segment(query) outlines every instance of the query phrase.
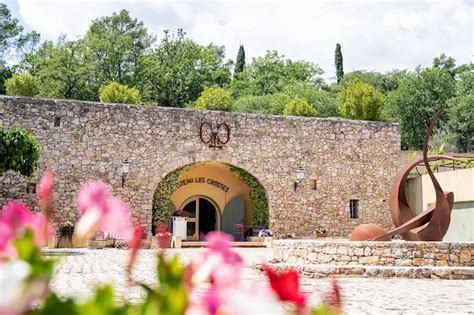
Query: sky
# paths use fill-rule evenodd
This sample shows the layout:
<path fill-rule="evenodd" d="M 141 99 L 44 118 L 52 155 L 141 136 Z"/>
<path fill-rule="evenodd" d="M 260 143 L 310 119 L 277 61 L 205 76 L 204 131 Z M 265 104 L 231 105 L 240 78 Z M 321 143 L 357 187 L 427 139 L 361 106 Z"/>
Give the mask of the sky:
<path fill-rule="evenodd" d="M 212 43 L 225 46 L 227 59 L 235 59 L 239 45 L 244 44 L 248 63 L 251 58 L 264 55 L 267 50 L 275 50 L 289 58 L 297 60 L 303 59 L 318 64 L 325 72 L 324 77 L 329 80 L 335 76 L 334 53 L 336 43 L 341 43 L 345 73 L 355 70 L 371 70 L 385 72 L 394 69 L 414 69 L 417 65 L 430 66 L 434 57 L 444 53 L 456 59 L 458 64 L 472 62 L 474 58 L 474 0 L 343 0 L 339 1 L 257 0 L 202 0 L 198 1 L 166 0 L 142 1 L 126 0 L 0 0 L 6 4 L 26 29 L 39 31 L 43 39 L 56 40 L 62 32 L 72 39 L 84 35 L 92 19 L 111 14 L 122 9 L 130 10 L 131 15 L 141 20 L 160 39 L 165 29 L 174 30 L 182 27 L 187 35 L 202 45 Z"/>

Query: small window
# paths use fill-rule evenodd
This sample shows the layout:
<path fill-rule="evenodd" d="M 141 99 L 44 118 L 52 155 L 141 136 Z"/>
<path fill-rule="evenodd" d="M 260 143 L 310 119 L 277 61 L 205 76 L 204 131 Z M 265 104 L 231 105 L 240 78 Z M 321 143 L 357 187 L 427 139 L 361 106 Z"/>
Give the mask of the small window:
<path fill-rule="evenodd" d="M 36 183 L 27 183 L 26 190 L 27 194 L 36 194 Z"/>
<path fill-rule="evenodd" d="M 359 200 L 353 199 L 351 199 L 349 204 L 350 216 L 351 219 L 355 219 L 359 218 Z"/>
<path fill-rule="evenodd" d="M 60 117 L 55 117 L 54 122 L 54 127 L 60 127 L 61 119 Z"/>
<path fill-rule="evenodd" d="M 310 179 L 310 186 L 311 190 L 317 190 L 317 181 L 316 179 L 312 179 L 311 181 Z"/>

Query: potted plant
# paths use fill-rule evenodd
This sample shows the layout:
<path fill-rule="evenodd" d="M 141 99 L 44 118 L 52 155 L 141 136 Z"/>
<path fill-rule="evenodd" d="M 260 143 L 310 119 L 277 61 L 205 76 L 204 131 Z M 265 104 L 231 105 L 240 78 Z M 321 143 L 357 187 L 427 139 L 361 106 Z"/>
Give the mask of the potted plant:
<path fill-rule="evenodd" d="M 316 231 L 316 236 L 319 237 L 325 237 L 327 236 L 327 232 L 328 232 L 326 228 L 322 227 L 317 227 L 315 233 Z"/>
<path fill-rule="evenodd" d="M 170 248 L 171 242 L 171 238 L 172 234 L 168 231 L 168 227 L 167 224 L 163 223 L 159 223 L 157 226 L 156 231 L 156 235 L 157 245 L 161 248 Z"/>

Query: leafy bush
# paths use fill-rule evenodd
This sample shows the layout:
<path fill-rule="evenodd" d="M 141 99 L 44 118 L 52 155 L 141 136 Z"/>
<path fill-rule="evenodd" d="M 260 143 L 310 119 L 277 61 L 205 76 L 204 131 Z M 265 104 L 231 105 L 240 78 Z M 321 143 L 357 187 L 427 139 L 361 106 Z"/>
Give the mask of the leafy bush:
<path fill-rule="evenodd" d="M 39 150 L 39 146 L 35 137 L 25 129 L 15 129 L 10 131 L 0 128 L 0 175 L 9 170 L 15 171 L 25 176 L 31 176 L 38 166 Z"/>
<path fill-rule="evenodd" d="M 302 116 L 311 117 L 316 116 L 317 112 L 306 100 L 299 98 L 295 98 L 297 99 L 292 100 L 285 105 L 284 111 L 284 115 L 293 116 Z"/>
<path fill-rule="evenodd" d="M 356 82 L 358 83 L 351 84 L 340 93 L 340 98 L 339 111 L 342 117 L 353 119 L 372 120 L 376 120 L 380 118 L 383 102 L 382 94 L 372 86 L 366 83 Z"/>
<path fill-rule="evenodd" d="M 8 95 L 19 96 L 29 96 L 31 97 L 39 94 L 40 88 L 40 80 L 30 74 L 24 73 L 22 74 L 17 74 L 13 76 L 5 81 L 6 92 Z"/>
<path fill-rule="evenodd" d="M 286 94 L 282 93 L 276 93 L 272 94 L 259 96 L 250 95 L 244 96 L 240 98 L 235 101 L 233 110 L 238 112 L 253 113 L 263 114 L 282 115 L 283 113 L 284 107 L 292 98 Z"/>
<path fill-rule="evenodd" d="M 268 228 L 269 224 L 269 210 L 268 201 L 265 190 L 263 187 L 255 177 L 245 170 L 231 165 L 228 165 L 229 170 L 233 173 L 237 175 L 242 182 L 249 188 L 250 193 L 250 197 L 252 209 L 252 225 L 255 227 L 264 228 Z"/>
<path fill-rule="evenodd" d="M 337 94 L 322 90 L 318 86 L 304 82 L 296 82 L 291 84 L 284 87 L 282 92 L 291 97 L 292 98 L 300 98 L 304 99 L 312 106 L 317 110 L 317 116 L 322 117 L 335 117 L 339 116 L 337 104 Z"/>
<path fill-rule="evenodd" d="M 195 108 L 200 109 L 209 110 L 228 111 L 232 111 L 233 103 L 232 99 L 229 93 L 222 88 L 212 87 L 206 87 L 199 98 L 197 100 L 195 104 Z"/>
<path fill-rule="evenodd" d="M 112 82 L 102 87 L 99 90 L 99 97 L 101 102 L 113 103 L 117 103 L 138 104 L 140 101 L 140 95 L 139 90 L 135 88 L 131 88 L 125 85 L 120 84 L 116 82 Z"/>

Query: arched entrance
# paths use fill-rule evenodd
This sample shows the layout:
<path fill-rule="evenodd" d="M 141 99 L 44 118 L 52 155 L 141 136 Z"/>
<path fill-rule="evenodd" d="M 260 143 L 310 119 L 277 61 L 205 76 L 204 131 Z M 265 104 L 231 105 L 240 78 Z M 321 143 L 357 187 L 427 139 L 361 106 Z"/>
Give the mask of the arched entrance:
<path fill-rule="evenodd" d="M 215 161 L 207 161 L 189 164 L 181 167 L 167 174 L 158 185 L 153 196 L 152 216 L 153 224 L 164 223 L 169 225 L 170 231 L 172 230 L 172 222 L 171 217 L 176 210 L 183 210 L 191 214 L 187 221 L 187 235 L 189 240 L 200 240 L 206 234 L 214 230 L 222 231 L 231 234 L 239 234 L 243 227 L 245 233 L 268 227 L 269 219 L 268 201 L 265 189 L 255 177 L 245 170 L 226 163 Z"/>
<path fill-rule="evenodd" d="M 204 196 L 193 196 L 183 203 L 180 208 L 181 209 L 193 215 L 187 219 L 187 235 L 189 239 L 196 240 L 203 240 L 205 235 L 212 231 L 221 230 L 221 224 L 220 211 L 216 203 L 209 198 Z"/>

